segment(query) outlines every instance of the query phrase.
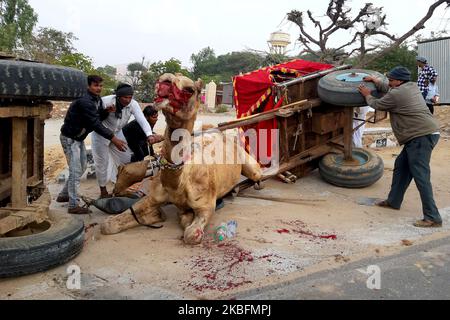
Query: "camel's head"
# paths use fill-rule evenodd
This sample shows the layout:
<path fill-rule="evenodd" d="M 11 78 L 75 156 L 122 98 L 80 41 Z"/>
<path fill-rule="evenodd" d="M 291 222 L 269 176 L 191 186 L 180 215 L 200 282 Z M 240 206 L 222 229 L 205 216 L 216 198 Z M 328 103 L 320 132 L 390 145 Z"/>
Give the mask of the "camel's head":
<path fill-rule="evenodd" d="M 162 110 L 166 118 L 167 123 L 170 128 L 175 129 L 181 128 L 186 121 L 195 120 L 200 103 L 200 96 L 203 83 L 200 79 L 196 82 L 180 74 L 164 74 L 159 79 L 156 86 L 156 96 L 155 105 L 158 110 Z"/>

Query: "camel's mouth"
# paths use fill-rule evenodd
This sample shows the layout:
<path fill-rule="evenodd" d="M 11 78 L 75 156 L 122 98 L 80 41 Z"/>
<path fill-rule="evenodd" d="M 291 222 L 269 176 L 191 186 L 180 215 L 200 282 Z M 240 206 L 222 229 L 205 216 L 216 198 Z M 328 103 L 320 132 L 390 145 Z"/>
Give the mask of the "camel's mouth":
<path fill-rule="evenodd" d="M 189 111 L 185 109 L 191 104 L 192 99 L 196 94 L 197 92 L 195 84 L 192 80 L 186 77 L 179 75 L 166 74 L 161 76 L 157 83 L 156 88 L 156 93 L 157 97 L 155 101 L 157 106 L 161 109 L 171 107 L 174 114 L 180 111 Z"/>
<path fill-rule="evenodd" d="M 157 96 L 156 103 L 159 104 L 168 101 L 174 110 L 181 110 L 184 106 L 188 105 L 190 100 L 196 91 L 190 87 L 180 88 L 176 85 L 168 81 L 162 82 L 157 82 Z"/>
<path fill-rule="evenodd" d="M 155 105 L 158 110 L 162 110 L 165 115 L 169 126 L 173 128 L 179 127 L 183 121 L 191 119 L 195 116 L 199 103 L 199 94 L 201 90 L 202 84 L 201 80 L 196 83 L 190 79 L 179 74 L 175 75 L 171 74 L 165 74 L 159 78 L 156 87 L 156 94 Z"/>

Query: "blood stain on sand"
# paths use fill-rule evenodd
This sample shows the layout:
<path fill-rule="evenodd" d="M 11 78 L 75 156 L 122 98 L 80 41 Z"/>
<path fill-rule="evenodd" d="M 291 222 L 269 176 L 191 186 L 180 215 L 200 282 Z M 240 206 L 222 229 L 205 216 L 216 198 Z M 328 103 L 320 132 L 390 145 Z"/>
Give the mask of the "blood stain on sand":
<path fill-rule="evenodd" d="M 337 235 L 333 234 L 315 234 L 311 231 L 309 230 L 307 226 L 304 222 L 299 220 L 298 220 L 293 221 L 285 222 L 287 221 L 281 221 L 282 223 L 290 226 L 293 227 L 292 233 L 298 234 L 302 236 L 312 237 L 312 238 L 316 239 L 333 240 L 337 240 Z M 277 230 L 277 232 L 281 234 L 284 233 L 291 233 L 292 232 L 290 230 L 285 229 Z"/>
<path fill-rule="evenodd" d="M 191 270 L 197 270 L 192 275 L 190 280 L 184 283 L 187 287 L 191 288 L 198 292 L 211 291 L 216 291 L 223 292 L 238 288 L 247 284 L 254 283 L 247 276 L 246 268 L 258 260 L 264 260 L 270 263 L 276 255 L 270 254 L 259 257 L 255 257 L 253 253 L 240 247 L 236 244 L 232 242 L 218 243 L 207 241 L 203 244 L 205 250 L 205 255 L 194 257 L 188 265 Z"/>

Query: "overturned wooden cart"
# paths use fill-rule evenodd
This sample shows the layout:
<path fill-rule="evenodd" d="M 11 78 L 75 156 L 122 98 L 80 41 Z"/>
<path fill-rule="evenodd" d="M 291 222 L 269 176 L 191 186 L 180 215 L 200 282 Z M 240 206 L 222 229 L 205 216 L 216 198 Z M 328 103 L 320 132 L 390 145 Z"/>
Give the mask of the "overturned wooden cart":
<path fill-rule="evenodd" d="M 84 238 L 84 223 L 66 215 L 49 211 L 51 197 L 44 181 L 44 137 L 45 121 L 49 116 L 53 106 L 49 100 L 71 100 L 85 94 L 87 84 L 85 74 L 78 70 L 18 59 L 12 56 L 0 53 L 0 262 L 0 278 L 27 274 L 42 271 L 70 260 L 81 251 Z"/>
<path fill-rule="evenodd" d="M 278 130 L 278 141 L 270 141 L 270 137 L 259 142 L 258 149 L 269 140 L 269 149 L 274 161 L 278 161 L 277 172 L 264 176 L 265 180 L 276 176 L 288 183 L 292 183 L 320 167 L 321 175 L 326 181 L 342 187 L 359 188 L 369 186 L 381 178 L 384 168 L 381 158 L 369 150 L 354 149 L 352 138 L 354 130 L 359 129 L 353 127 L 355 116 L 354 108 L 366 105 L 364 99 L 355 89 L 366 75 L 375 75 L 373 71 L 352 69 L 349 65 L 339 67 L 300 60 L 296 60 L 288 63 L 255 71 L 235 78 L 234 83 L 236 108 L 240 119 L 219 125 L 219 130 L 225 130 L 239 128 L 243 131 L 250 129 L 263 130 Z M 376 111 L 367 121 L 373 123 L 386 119 L 388 113 Z M 253 185 L 252 181 L 245 181 L 239 185 L 241 190 Z M 248 150 L 259 159 L 258 150 Z M 372 91 L 377 94 L 374 86 Z"/>

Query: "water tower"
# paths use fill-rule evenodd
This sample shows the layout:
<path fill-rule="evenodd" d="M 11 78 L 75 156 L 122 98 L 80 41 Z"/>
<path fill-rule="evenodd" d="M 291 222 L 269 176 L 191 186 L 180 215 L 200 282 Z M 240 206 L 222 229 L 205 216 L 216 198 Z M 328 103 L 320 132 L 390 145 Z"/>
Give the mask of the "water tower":
<path fill-rule="evenodd" d="M 268 42 L 271 54 L 277 54 L 284 55 L 287 51 L 287 46 L 292 43 L 291 42 L 291 37 L 289 33 L 282 32 L 280 29 L 279 31 L 272 33 Z"/>

